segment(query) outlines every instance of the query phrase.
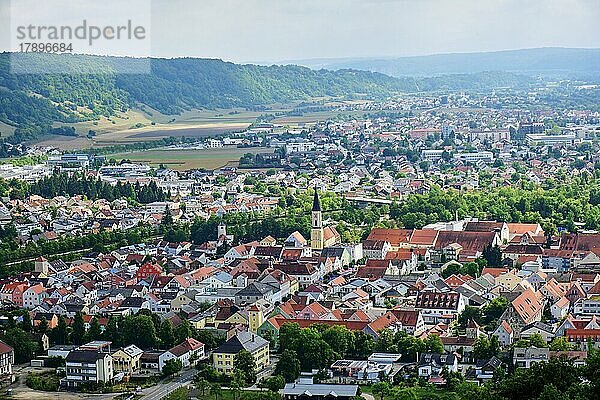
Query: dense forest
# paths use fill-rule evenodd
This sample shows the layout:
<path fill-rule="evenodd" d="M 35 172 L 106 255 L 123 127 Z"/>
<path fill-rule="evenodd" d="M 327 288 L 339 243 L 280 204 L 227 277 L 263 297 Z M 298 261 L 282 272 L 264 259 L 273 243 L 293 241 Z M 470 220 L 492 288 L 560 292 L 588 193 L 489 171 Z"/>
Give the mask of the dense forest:
<path fill-rule="evenodd" d="M 328 96 L 381 98 L 399 92 L 413 92 L 427 90 L 464 89 L 462 90 L 526 85 L 531 82 L 529 78 L 508 73 L 490 72 L 471 75 L 453 75 L 429 78 L 393 78 L 384 74 L 354 70 L 316 70 L 292 65 L 277 66 L 240 65 L 213 59 L 152 59 L 150 74 L 114 74 L 120 63 L 126 63 L 128 59 L 74 55 L 55 55 L 43 54 L 33 55 L 27 60 L 38 64 L 37 69 L 69 72 L 60 74 L 11 74 L 10 53 L 1 53 L 0 58 L 0 121 L 17 128 L 14 135 L 4 140 L 16 143 L 50 132 L 53 124 L 58 122 L 65 123 L 96 119 L 102 116 L 109 116 L 143 103 L 165 114 L 178 114 L 186 110 L 200 108 L 254 107 L 274 103 Z"/>
<path fill-rule="evenodd" d="M 145 185 L 116 182 L 115 186 L 95 178 L 89 178 L 82 174 L 73 174 L 61 173 L 46 177 L 38 181 L 29 183 L 13 180 L 9 182 L 0 181 L 0 194 L 7 195 L 14 199 L 23 199 L 31 195 L 38 195 L 48 199 L 58 196 L 71 196 L 82 195 L 92 200 L 103 199 L 110 201 L 122 198 L 126 198 L 134 202 L 145 204 L 165 200 L 171 196 L 156 185 L 154 181 Z"/>
<path fill-rule="evenodd" d="M 555 234 L 561 228 L 572 232 L 577 231 L 578 222 L 588 229 L 600 229 L 600 179 L 584 175 L 565 184 L 554 180 L 547 180 L 543 185 L 525 184 L 521 187 L 490 188 L 483 191 L 461 192 L 453 190 L 445 191 L 435 186 L 430 192 L 423 194 L 412 194 L 400 203 L 394 203 L 390 208 L 390 217 L 395 220 L 402 226 L 409 228 L 420 228 L 429 223 L 453 220 L 456 216 L 460 218 L 469 217 L 509 222 L 540 223 L 547 233 Z"/>

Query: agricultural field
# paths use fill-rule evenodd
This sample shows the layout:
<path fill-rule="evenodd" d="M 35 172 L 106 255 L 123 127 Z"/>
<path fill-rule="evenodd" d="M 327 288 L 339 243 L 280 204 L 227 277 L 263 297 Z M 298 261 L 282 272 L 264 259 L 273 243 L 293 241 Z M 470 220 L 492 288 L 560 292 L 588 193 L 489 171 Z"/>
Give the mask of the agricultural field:
<path fill-rule="evenodd" d="M 114 154 L 109 157 L 118 161 L 124 159 L 130 160 L 134 162 L 143 162 L 155 166 L 163 164 L 169 168 L 180 171 L 192 169 L 206 169 L 211 170 L 226 166 L 237 166 L 240 157 L 247 153 L 257 154 L 258 153 L 273 152 L 274 148 L 248 148 L 227 147 L 223 148 L 195 150 L 191 149 L 172 150 L 168 149 L 161 149 Z"/>
<path fill-rule="evenodd" d="M 75 127 L 79 137 L 47 135 L 34 143 L 40 146 L 56 147 L 65 150 L 70 150 L 111 146 L 116 144 L 133 143 L 143 141 L 150 141 L 172 136 L 177 137 L 200 137 L 214 136 L 232 131 L 245 130 L 261 113 L 238 109 L 218 110 L 195 110 L 186 112 L 180 115 L 165 115 L 144 105 L 143 109 L 135 109 L 107 118 L 102 116 L 99 120 L 60 125 Z M 90 138 L 87 134 L 92 130 L 96 135 Z M 1 125 L 0 132 L 4 132 Z"/>
<path fill-rule="evenodd" d="M 56 124 L 75 127 L 78 137 L 47 135 L 33 143 L 40 146 L 56 147 L 66 151 L 82 150 L 89 148 L 98 148 L 123 144 L 157 140 L 167 137 L 189 137 L 202 138 L 247 129 L 261 114 L 280 114 L 272 122 L 276 124 L 287 125 L 294 125 L 317 122 L 340 115 L 360 116 L 363 112 L 335 112 L 327 111 L 309 112 L 296 116 L 280 115 L 293 109 L 294 104 L 277 104 L 264 111 L 250 111 L 243 109 L 191 110 L 178 115 L 165 115 L 149 107 L 145 106 L 115 115 L 109 118 L 103 117 L 95 121 L 89 121 L 70 124 Z M 94 136 L 87 137 L 90 131 L 94 131 Z M 0 132 L 5 131 L 0 124 Z"/>

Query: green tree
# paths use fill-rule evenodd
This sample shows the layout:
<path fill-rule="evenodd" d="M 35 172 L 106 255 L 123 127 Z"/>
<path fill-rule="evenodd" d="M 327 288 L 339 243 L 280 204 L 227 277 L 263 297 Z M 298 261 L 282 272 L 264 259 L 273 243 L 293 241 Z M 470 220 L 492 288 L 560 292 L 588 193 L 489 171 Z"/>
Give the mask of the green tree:
<path fill-rule="evenodd" d="M 588 355 L 585 366 L 582 370 L 582 374 L 591 384 L 592 390 L 596 393 L 600 392 L 600 350 L 592 348 L 588 353 Z"/>
<path fill-rule="evenodd" d="M 103 333 L 103 339 L 112 342 L 113 346 L 119 347 L 124 344 L 123 329 L 123 317 L 116 317 L 110 316 L 107 325 Z"/>
<path fill-rule="evenodd" d="M 375 346 L 375 339 L 370 335 L 365 332 L 361 331 L 354 331 L 354 347 L 349 350 L 350 356 L 354 358 L 361 359 L 365 359 L 374 352 Z"/>
<path fill-rule="evenodd" d="M 234 364 L 233 362 L 234 371 L 237 371 L 243 377 L 245 382 L 249 384 L 252 384 L 256 382 L 256 365 L 254 357 L 251 353 L 245 350 L 242 350 L 236 354 L 234 358 Z"/>
<path fill-rule="evenodd" d="M 162 374 L 165 376 L 170 376 L 174 375 L 182 370 L 183 366 L 181 361 L 177 358 L 173 358 L 166 361 L 164 365 L 162 370 Z"/>
<path fill-rule="evenodd" d="M 84 321 L 81 312 L 77 312 L 74 319 L 72 326 L 72 333 L 71 335 L 73 344 L 78 345 L 83 344 L 83 340 L 86 332 L 85 327 Z"/>
<path fill-rule="evenodd" d="M 221 398 L 222 391 L 221 384 L 219 383 L 213 383 L 211 386 L 211 395 L 212 393 L 215 397 L 215 400 L 219 400 L 220 396 Z"/>
<path fill-rule="evenodd" d="M 281 327 L 279 331 L 279 350 L 282 351 L 289 349 L 296 351 L 298 347 L 301 340 L 301 330 L 300 326 L 296 323 L 284 323 Z"/>
<path fill-rule="evenodd" d="M 434 353 L 438 353 L 440 354 L 444 352 L 444 347 L 442 342 L 439 336 L 434 334 L 431 334 L 425 338 L 423 342 L 426 350 L 428 352 Z"/>
<path fill-rule="evenodd" d="M 382 329 L 379 333 L 376 346 L 376 350 L 380 352 L 394 353 L 396 350 L 394 342 L 394 334 L 388 329 Z"/>
<path fill-rule="evenodd" d="M 567 351 L 574 350 L 574 346 L 569 343 L 565 337 L 555 337 L 551 342 L 549 346 L 550 350 L 553 351 Z"/>
<path fill-rule="evenodd" d="M 281 389 L 285 388 L 285 381 L 283 377 L 279 375 L 275 375 L 270 377 L 264 378 L 260 381 L 259 387 L 268 389 L 269 390 L 276 393 Z"/>
<path fill-rule="evenodd" d="M 166 319 L 161 322 L 160 328 L 159 335 L 163 348 L 168 349 L 174 346 L 175 338 L 172 324 L 169 319 Z"/>
<path fill-rule="evenodd" d="M 52 338 L 54 343 L 60 345 L 65 344 L 69 344 L 69 336 L 66 321 L 63 315 L 59 315 L 57 325 L 52 331 Z"/>
<path fill-rule="evenodd" d="M 547 343 L 546 342 L 540 334 L 536 333 L 530 336 L 529 341 L 530 345 L 539 348 L 548 347 Z"/>
<path fill-rule="evenodd" d="M 172 216 L 171 211 L 168 205 L 167 205 L 163 214 L 162 220 L 161 221 L 161 225 L 167 227 L 169 227 L 173 225 L 174 224 L 174 220 Z"/>
<path fill-rule="evenodd" d="M 347 349 L 354 347 L 354 336 L 352 332 L 348 330 L 345 326 L 341 325 L 335 325 L 326 329 L 321 335 L 323 340 L 327 343 L 336 354 L 336 358 L 342 358 L 346 357 Z"/>
<path fill-rule="evenodd" d="M 567 394 L 561 393 L 553 384 L 549 384 L 545 386 L 544 386 L 543 390 L 537 398 L 537 400 L 569 400 L 569 396 Z"/>
<path fill-rule="evenodd" d="M 378 382 L 372 386 L 372 391 L 375 396 L 379 396 L 379 400 L 385 400 L 386 396 L 390 395 L 392 391 L 392 389 L 391 385 L 387 382 Z"/>
<path fill-rule="evenodd" d="M 194 383 L 197 389 L 201 391 L 203 397 L 204 396 L 205 396 L 207 390 L 210 389 L 210 383 L 204 377 L 199 374 L 197 375 L 196 375 L 194 379 Z"/>
<path fill-rule="evenodd" d="M 417 352 L 418 353 L 426 351 L 425 346 L 422 340 L 406 333 L 405 331 L 397 331 L 394 336 L 394 340 L 396 347 L 397 351 L 402 355 L 402 359 L 407 362 L 411 361 L 416 361 Z"/>
<path fill-rule="evenodd" d="M 6 330 L 2 338 L 4 342 L 12 347 L 14 351 L 15 363 L 21 364 L 22 363 L 28 362 L 35 357 L 38 350 L 38 344 L 30 338 L 29 334 L 20 328 L 14 327 Z"/>
<path fill-rule="evenodd" d="M 300 375 L 301 365 L 296 352 L 293 350 L 287 349 L 282 352 L 276 365 L 275 374 L 283 377 L 286 382 L 290 383 L 295 381 L 298 377 Z"/>
<path fill-rule="evenodd" d="M 90 327 L 87 332 L 87 340 L 89 341 L 93 341 L 101 339 L 102 331 L 101 332 L 101 327 L 99 323 L 98 318 L 94 316 L 91 320 L 90 323 Z"/>
<path fill-rule="evenodd" d="M 493 247 L 490 245 L 485 248 L 483 252 L 483 256 L 489 266 L 494 267 L 498 267 L 502 265 L 502 255 L 500 250 L 498 246 L 493 246 Z"/>
<path fill-rule="evenodd" d="M 239 372 L 235 378 L 230 382 L 229 386 L 233 395 L 233 400 L 239 400 L 241 396 L 242 390 L 242 388 L 245 384 L 243 378 L 239 376 Z"/>
<path fill-rule="evenodd" d="M 177 326 L 174 333 L 175 339 L 175 343 L 178 344 L 184 341 L 189 337 L 193 337 L 193 333 L 192 328 L 189 322 L 190 321 L 184 320 Z"/>
<path fill-rule="evenodd" d="M 565 357 L 559 358 L 551 358 L 546 362 L 541 362 L 535 363 L 528 369 L 519 368 L 512 374 L 502 381 L 498 387 L 498 397 L 519 400 L 534 399 L 539 396 L 544 392 L 546 386 L 554 385 L 558 392 L 563 394 L 572 389 L 579 387 L 581 380 L 579 369 L 573 365 L 572 361 Z"/>
<path fill-rule="evenodd" d="M 482 313 L 480 308 L 467 305 L 463 311 L 459 314 L 458 319 L 459 324 L 462 328 L 466 328 L 466 327 L 470 320 L 473 320 L 479 324 L 481 323 L 482 317 Z"/>
<path fill-rule="evenodd" d="M 497 322 L 508 307 L 508 300 L 503 297 L 497 297 L 491 301 L 482 308 L 482 321 L 485 325 L 495 327 Z"/>
<path fill-rule="evenodd" d="M 27 311 L 23 314 L 22 321 L 22 329 L 26 332 L 30 332 L 32 329 L 32 324 L 31 317 L 28 311 Z"/>
<path fill-rule="evenodd" d="M 473 354 L 475 358 L 479 360 L 488 359 L 499 354 L 500 350 L 500 345 L 497 337 L 493 335 L 489 340 L 485 335 L 481 335 L 475 340 Z"/>
<path fill-rule="evenodd" d="M 152 317 L 145 315 L 137 315 L 135 316 L 129 316 L 124 319 L 123 333 L 124 343 L 128 343 L 134 344 L 143 349 L 151 349 L 156 345 L 158 341 Z"/>

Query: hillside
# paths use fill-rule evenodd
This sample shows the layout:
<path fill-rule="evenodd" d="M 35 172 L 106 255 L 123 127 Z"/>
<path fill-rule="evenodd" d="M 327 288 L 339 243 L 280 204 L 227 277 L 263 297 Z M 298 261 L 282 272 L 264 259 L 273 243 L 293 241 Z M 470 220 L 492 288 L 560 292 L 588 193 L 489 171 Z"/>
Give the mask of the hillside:
<path fill-rule="evenodd" d="M 530 79 L 519 75 L 504 73 L 486 73 L 417 79 L 409 78 L 395 78 L 379 73 L 346 69 L 337 71 L 317 70 L 296 66 L 272 66 L 240 65 L 212 59 L 151 59 L 151 74 L 114 74 L 114 67 L 119 63 L 125 63 L 128 59 L 72 55 L 37 55 L 33 61 L 53 71 L 62 69 L 77 72 L 72 74 L 15 75 L 10 73 L 9 54 L 0 54 L 0 121 L 16 128 L 13 136 L 7 140 L 15 143 L 47 133 L 74 135 L 73 129 L 50 129 L 57 123 L 66 123 L 97 119 L 101 116 L 110 116 L 140 104 L 145 104 L 164 114 L 178 114 L 186 110 L 205 108 L 256 107 L 267 104 L 319 97 L 356 97 L 381 98 L 400 92 L 440 90 L 476 90 L 497 87 L 529 85 Z M 90 66 L 105 72 L 100 74 L 85 73 Z"/>
<path fill-rule="evenodd" d="M 427 76 L 449 74 L 469 74 L 487 71 L 504 71 L 532 75 L 538 75 L 557 78 L 600 79 L 600 49 L 550 48 L 532 49 L 514 50 L 491 52 L 441 54 L 424 56 L 393 58 L 333 59 L 298 60 L 290 62 L 316 69 L 324 68 L 332 70 L 345 69 L 354 69 L 377 72 L 397 77 L 414 76 Z"/>

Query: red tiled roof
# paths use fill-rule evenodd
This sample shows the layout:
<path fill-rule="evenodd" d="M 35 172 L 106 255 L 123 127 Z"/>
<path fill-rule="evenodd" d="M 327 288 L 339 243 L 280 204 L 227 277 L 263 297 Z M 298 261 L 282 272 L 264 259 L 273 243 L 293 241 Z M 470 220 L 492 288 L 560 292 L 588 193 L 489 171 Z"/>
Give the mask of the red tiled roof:
<path fill-rule="evenodd" d="M 493 277 L 497 277 L 505 273 L 509 273 L 509 269 L 507 268 L 484 267 L 482 271 L 482 275 L 489 274 L 493 276 Z"/>
<path fill-rule="evenodd" d="M 433 246 L 438 238 L 439 231 L 435 230 L 414 230 L 411 236 L 410 240 L 410 244 L 416 245 Z"/>
<path fill-rule="evenodd" d="M 8 353 L 13 352 L 13 348 L 7 344 L 1 341 L 0 342 L 0 354 L 4 354 Z"/>
<path fill-rule="evenodd" d="M 413 230 L 405 229 L 395 229 L 375 228 L 371 230 L 371 231 L 367 239 L 377 241 L 385 241 L 389 242 L 393 246 L 398 246 L 402 243 L 408 243 Z"/>
<path fill-rule="evenodd" d="M 416 253 L 411 249 L 405 249 L 403 248 L 396 251 L 388 252 L 385 257 L 386 260 L 411 260 L 413 256 Z"/>
<path fill-rule="evenodd" d="M 403 326 L 408 326 L 415 327 L 417 323 L 419 312 L 418 310 L 409 310 L 397 309 L 393 309 L 391 312 L 395 315 L 398 321 L 402 323 Z"/>
<path fill-rule="evenodd" d="M 435 246 L 436 249 L 442 249 L 453 243 L 457 243 L 462 246 L 464 252 L 474 251 L 481 252 L 488 246 L 492 244 L 496 236 L 496 232 L 475 232 L 453 231 L 440 231 Z"/>
<path fill-rule="evenodd" d="M 527 289 L 516 298 L 512 301 L 512 305 L 516 311 L 525 323 L 529 323 L 534 321 L 536 316 L 542 311 L 543 305 L 534 291 L 530 289 Z"/>

